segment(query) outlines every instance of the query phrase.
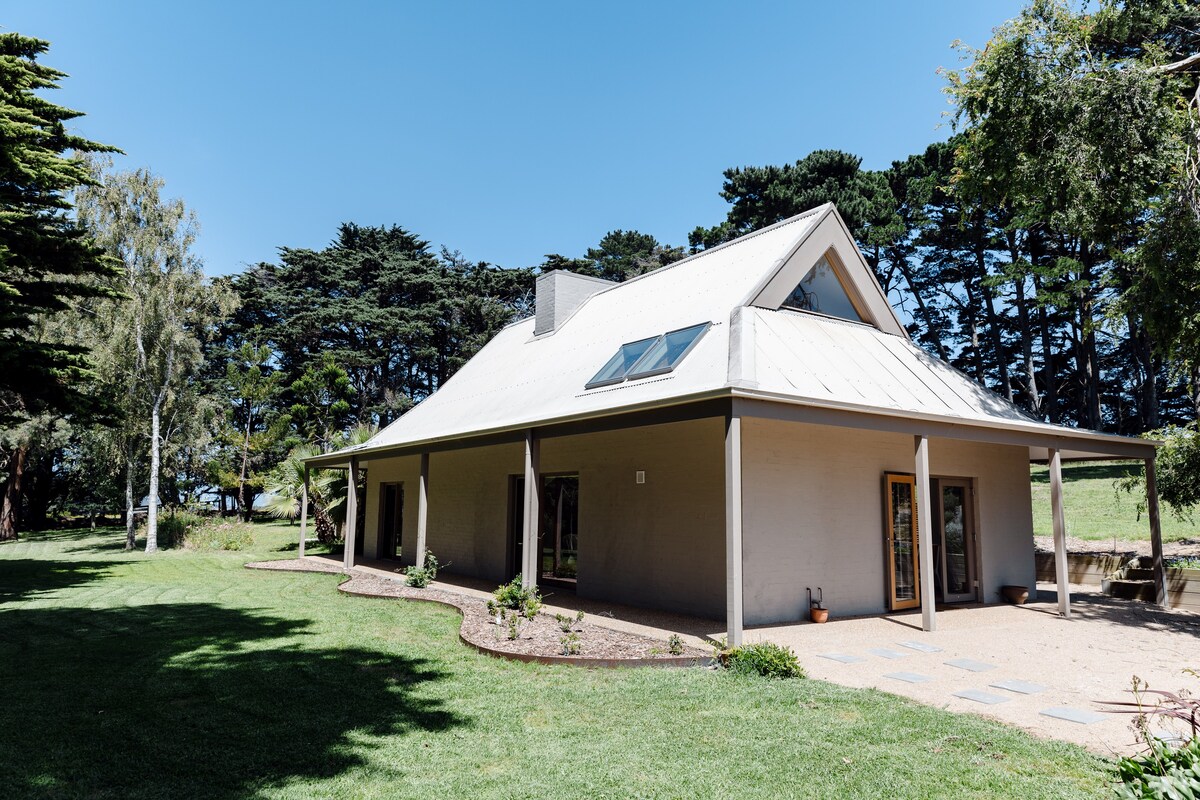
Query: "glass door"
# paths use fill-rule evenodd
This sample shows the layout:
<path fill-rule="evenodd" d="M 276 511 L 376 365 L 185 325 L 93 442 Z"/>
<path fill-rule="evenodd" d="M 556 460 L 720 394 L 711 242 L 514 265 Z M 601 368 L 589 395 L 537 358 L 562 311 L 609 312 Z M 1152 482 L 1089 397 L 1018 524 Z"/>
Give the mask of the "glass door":
<path fill-rule="evenodd" d="M 887 474 L 885 478 L 886 484 L 886 537 L 889 607 L 893 611 L 918 607 L 920 603 L 919 592 L 917 525 L 917 513 L 915 479 L 910 475 Z"/>
<path fill-rule="evenodd" d="M 540 541 L 542 559 L 540 580 L 554 580 L 572 582 L 576 581 L 578 562 L 578 513 L 579 479 L 577 475 L 554 475 L 542 477 Z"/>
<path fill-rule="evenodd" d="M 403 496 L 403 486 L 399 483 L 381 483 L 380 508 L 379 547 L 377 557 L 387 559 L 400 559 L 402 542 Z"/>
<path fill-rule="evenodd" d="M 944 600 L 948 602 L 960 602 L 976 600 L 973 510 L 970 505 L 972 492 L 969 480 L 941 478 L 937 481 L 933 495 L 940 506 L 940 512 L 935 518 L 939 527 L 935 543 L 939 545 L 940 554 L 935 557 L 935 562 L 941 571 L 941 579 L 938 583 Z"/>

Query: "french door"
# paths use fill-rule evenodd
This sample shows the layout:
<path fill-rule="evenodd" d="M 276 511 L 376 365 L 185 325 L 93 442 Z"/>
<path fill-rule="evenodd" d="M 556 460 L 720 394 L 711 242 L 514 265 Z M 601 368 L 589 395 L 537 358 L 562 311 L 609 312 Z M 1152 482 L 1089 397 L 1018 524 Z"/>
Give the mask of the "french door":
<path fill-rule="evenodd" d="M 937 505 L 935 541 L 935 564 L 940 575 L 936 585 L 944 602 L 963 602 L 977 600 L 974 515 L 971 503 L 973 493 L 970 480 L 964 479 L 940 478 L 934 481 L 933 502 Z"/>
<path fill-rule="evenodd" d="M 931 519 L 935 594 L 943 603 L 967 602 L 977 599 L 975 537 L 972 484 L 969 479 L 937 478 L 931 480 L 930 496 L 933 507 Z M 885 525 L 888 608 L 893 611 L 920 607 L 920 580 L 918 518 L 924 511 L 917 506 L 915 477 L 902 474 L 886 474 L 885 480 L 886 521 Z"/>
<path fill-rule="evenodd" d="M 887 474 L 885 478 L 886 520 L 885 533 L 886 539 L 889 609 L 893 611 L 914 608 L 920 606 L 917 525 L 916 481 L 912 475 Z"/>

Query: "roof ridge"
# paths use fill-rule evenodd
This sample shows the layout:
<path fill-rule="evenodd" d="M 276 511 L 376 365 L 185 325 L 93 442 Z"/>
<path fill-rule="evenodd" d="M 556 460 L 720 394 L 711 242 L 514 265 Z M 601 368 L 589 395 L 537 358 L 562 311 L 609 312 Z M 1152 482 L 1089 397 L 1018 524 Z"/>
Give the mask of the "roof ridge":
<path fill-rule="evenodd" d="M 770 225 L 749 232 L 716 246 L 699 251 L 675 262 L 615 284 L 592 295 L 588 300 L 597 296 L 634 283 L 650 277 L 662 274 L 671 269 L 732 246 L 814 215 L 833 205 L 832 203 L 826 203 L 816 207 L 779 221 Z"/>

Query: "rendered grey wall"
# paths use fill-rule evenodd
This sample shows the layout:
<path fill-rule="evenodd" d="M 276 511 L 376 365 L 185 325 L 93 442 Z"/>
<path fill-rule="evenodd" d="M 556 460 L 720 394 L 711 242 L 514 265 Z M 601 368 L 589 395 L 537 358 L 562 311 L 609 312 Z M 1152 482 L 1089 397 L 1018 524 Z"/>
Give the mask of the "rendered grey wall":
<path fill-rule="evenodd" d="M 542 444 L 543 472 L 579 472 L 580 487 L 578 593 L 582 597 L 724 619 L 725 606 L 724 475 L 723 470 L 724 420 L 708 419 L 546 440 Z M 636 484 L 636 471 L 645 471 L 645 484 Z"/>
<path fill-rule="evenodd" d="M 744 552 L 743 558 L 746 625 L 800 620 L 807 615 L 805 587 L 822 587 L 833 616 L 880 613 L 886 611 L 883 478 L 884 472 L 914 473 L 914 448 L 912 436 L 747 418 L 743 420 Z M 1032 522 L 1027 449 L 934 439 L 930 440 L 930 465 L 932 476 L 975 478 L 976 517 L 980 550 L 982 599 L 996 603 L 998 587 L 1006 582 L 1034 586 Z"/>

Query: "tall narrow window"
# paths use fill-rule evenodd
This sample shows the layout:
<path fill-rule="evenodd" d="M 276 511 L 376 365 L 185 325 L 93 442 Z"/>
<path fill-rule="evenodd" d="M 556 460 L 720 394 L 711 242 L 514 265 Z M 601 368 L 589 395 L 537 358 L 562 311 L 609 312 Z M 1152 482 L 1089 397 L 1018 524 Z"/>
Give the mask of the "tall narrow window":
<path fill-rule="evenodd" d="M 865 322 L 850 298 L 835 269 L 826 256 L 822 256 L 804 277 L 782 304 L 786 308 L 815 312 L 859 322 Z"/>
<path fill-rule="evenodd" d="M 575 581 L 577 576 L 579 547 L 578 533 L 579 475 L 542 476 L 541 522 L 540 526 L 541 568 L 540 580 Z"/>

